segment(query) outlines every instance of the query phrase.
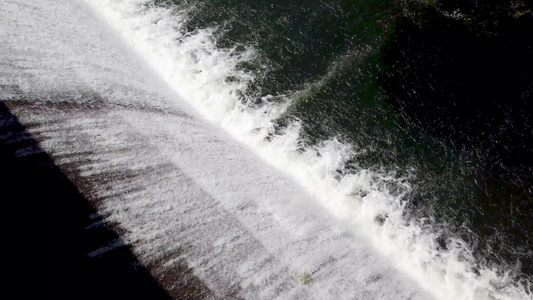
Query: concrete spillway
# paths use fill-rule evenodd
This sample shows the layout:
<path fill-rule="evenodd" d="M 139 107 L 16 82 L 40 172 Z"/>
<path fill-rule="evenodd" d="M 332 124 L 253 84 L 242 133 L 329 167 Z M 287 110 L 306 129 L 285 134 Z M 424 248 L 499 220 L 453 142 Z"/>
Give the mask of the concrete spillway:
<path fill-rule="evenodd" d="M 147 272 L 165 291 L 171 298 L 263 299 L 430 299 L 427 294 L 368 246 L 364 241 L 333 218 L 294 182 L 257 158 L 253 152 L 201 117 L 156 76 L 143 61 L 123 45 L 122 41 L 81 1 L 40 1 L 6 0 L 0 3 L 0 98 L 9 109 L 2 112 L 2 145 L 15 145 L 23 139 L 32 139 L 38 143 L 20 143 L 10 152 L 15 160 L 48 153 L 49 163 L 61 170 L 93 208 L 87 210 L 88 223 L 82 230 L 89 232 L 110 228 L 113 232 L 104 244 L 96 243 L 83 254 L 89 261 L 128 249 L 135 257 L 126 261 Z M 10 114 L 14 114 L 25 131 L 16 131 Z M 100 276 L 95 270 L 91 276 Z"/>

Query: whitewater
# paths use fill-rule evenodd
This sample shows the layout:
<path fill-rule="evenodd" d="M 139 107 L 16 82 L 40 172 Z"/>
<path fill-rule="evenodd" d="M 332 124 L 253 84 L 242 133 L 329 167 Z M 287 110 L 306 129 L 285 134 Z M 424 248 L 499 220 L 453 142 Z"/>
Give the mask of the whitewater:
<path fill-rule="evenodd" d="M 168 273 L 179 259 L 185 259 L 187 264 L 218 298 L 281 299 L 533 299 L 527 288 L 516 282 L 507 273 L 486 268 L 474 271 L 476 263 L 465 242 L 458 240 L 446 250 L 436 250 L 437 235 L 414 222 L 405 220 L 403 210 L 411 187 L 408 177 L 398 177 L 393 170 L 376 169 L 342 173 L 345 163 L 357 158 L 366 145 L 351 145 L 334 136 L 315 147 L 303 147 L 300 138 L 301 121 L 295 120 L 280 132 L 274 124 L 305 89 L 289 95 L 267 95 L 259 98 L 247 89 L 262 74 L 250 74 L 238 68 L 239 63 L 262 60 L 250 45 L 244 45 L 246 51 L 218 47 L 213 27 L 188 31 L 184 27 L 189 11 L 195 8 L 188 3 L 166 7 L 147 0 L 37 1 L 8 0 L 2 3 L 2 39 L 8 41 L 0 48 L 6 60 L 2 66 L 2 86 L 16 86 L 21 92 L 4 89 L 0 99 L 29 103 L 14 112 L 26 123 L 37 124 L 30 132 L 41 137 L 41 145 L 61 163 L 72 163 L 71 153 L 87 156 L 79 160 L 81 177 L 92 178 L 126 170 L 141 174 L 133 180 L 113 179 L 107 186 L 104 179 L 95 180 L 96 197 L 104 199 L 98 206 L 99 212 L 125 230 L 123 237 L 146 265 L 157 264 Z M 91 112 L 60 108 L 63 102 L 73 102 L 85 108 L 92 107 Z M 45 103 L 39 107 L 32 106 L 35 101 Z"/>

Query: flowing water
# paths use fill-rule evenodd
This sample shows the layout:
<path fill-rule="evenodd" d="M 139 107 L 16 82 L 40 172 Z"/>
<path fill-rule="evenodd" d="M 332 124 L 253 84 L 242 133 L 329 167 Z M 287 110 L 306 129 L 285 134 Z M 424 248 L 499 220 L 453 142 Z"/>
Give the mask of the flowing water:
<path fill-rule="evenodd" d="M 532 44 L 532 17 L 525 15 L 501 30 L 496 37 L 467 31 L 463 12 L 436 5 L 432 1 L 312 0 L 291 1 L 261 0 L 238 1 L 234 0 L 93 0 L 87 2 L 150 66 L 173 90 L 211 122 L 221 127 L 267 162 L 291 177 L 310 194 L 309 203 L 319 203 L 325 214 L 348 224 L 349 229 L 367 241 L 396 266 L 439 299 L 532 299 L 533 263 L 533 157 Z"/>

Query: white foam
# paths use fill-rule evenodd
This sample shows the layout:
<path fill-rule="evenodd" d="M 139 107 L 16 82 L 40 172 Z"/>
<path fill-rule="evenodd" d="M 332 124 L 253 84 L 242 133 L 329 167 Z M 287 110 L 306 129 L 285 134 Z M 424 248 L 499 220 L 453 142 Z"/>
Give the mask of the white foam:
<path fill-rule="evenodd" d="M 483 269 L 477 275 L 471 270 L 474 260 L 464 242 L 458 241 L 447 251 L 436 251 L 434 236 L 413 222 L 407 224 L 402 217 L 405 195 L 412 189 L 407 178 L 398 178 L 392 173 L 363 170 L 339 178 L 337 173 L 348 159 L 357 158 L 357 147 L 340 142 L 334 138 L 316 147 L 299 151 L 300 123 L 295 121 L 279 134 L 270 139 L 264 139 L 274 132 L 273 121 L 280 117 L 285 111 L 290 99 L 279 105 L 271 100 L 271 96 L 262 98 L 263 104 L 258 108 L 247 107 L 238 95 L 245 94 L 248 86 L 254 80 L 254 76 L 236 68 L 240 62 L 257 58 L 253 49 L 249 48 L 243 53 L 238 54 L 232 49 L 222 49 L 217 47 L 212 28 L 200 29 L 190 33 L 185 32 L 183 25 L 190 7 L 184 5 L 178 9 L 155 7 L 147 0 L 86 0 L 148 63 L 172 88 L 208 119 L 224 128 L 237 139 L 250 147 L 266 161 L 292 177 L 315 196 L 317 200 L 336 217 L 351 224 L 351 230 L 367 239 L 399 268 L 409 274 L 436 297 L 442 299 L 532 299 L 524 287 L 509 283 L 507 276 L 497 275 L 494 270 Z M 388 187 L 390 182 L 401 187 L 400 192 L 392 193 Z M 384 225 L 379 225 L 374 219 L 380 215 L 387 215 Z M 225 80 L 230 76 L 236 79 L 229 82 Z"/>

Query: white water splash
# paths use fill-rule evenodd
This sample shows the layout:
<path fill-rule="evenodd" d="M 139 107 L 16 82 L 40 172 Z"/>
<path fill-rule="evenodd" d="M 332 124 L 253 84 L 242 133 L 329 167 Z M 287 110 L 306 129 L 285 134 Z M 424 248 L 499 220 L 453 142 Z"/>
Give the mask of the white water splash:
<path fill-rule="evenodd" d="M 149 0 L 93 0 L 88 2 L 121 35 L 174 90 L 197 109 L 203 116 L 222 127 L 237 139 L 250 147 L 266 161 L 291 176 L 315 196 L 318 201 L 338 218 L 347 222 L 354 233 L 365 237 L 399 268 L 417 279 L 419 283 L 439 299 L 532 299 L 526 288 L 509 282 L 507 275 L 501 276 L 493 270 L 484 269 L 475 274 L 472 270 L 474 260 L 466 244 L 458 239 L 447 251 L 436 251 L 436 236 L 412 222 L 408 223 L 403 219 L 404 197 L 412 188 L 406 178 L 398 178 L 391 173 L 361 170 L 354 174 L 339 176 L 338 172 L 349 159 L 357 158 L 356 148 L 333 139 L 323 142 L 320 146 L 299 151 L 299 138 L 301 125 L 296 120 L 280 134 L 274 135 L 274 121 L 284 113 L 290 100 L 281 105 L 271 100 L 271 96 L 262 98 L 263 105 L 253 109 L 246 106 L 238 95 L 244 94 L 255 77 L 237 68 L 239 63 L 257 58 L 252 48 L 238 54 L 234 49 L 222 49 L 217 46 L 213 33 L 214 29 L 207 28 L 187 33 L 183 27 L 189 9 L 195 9 L 186 5 L 173 9 L 154 6 Z M 399 193 L 390 191 L 387 183 L 393 183 L 401 188 Z M 383 222 L 375 221 L 383 216 Z M 229 77 L 235 78 L 230 83 Z"/>

